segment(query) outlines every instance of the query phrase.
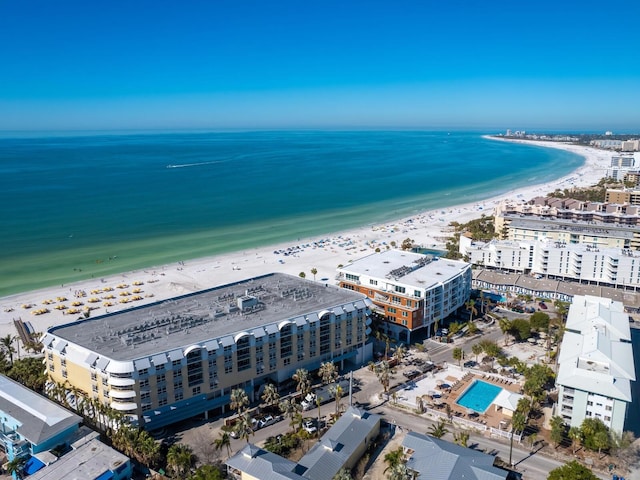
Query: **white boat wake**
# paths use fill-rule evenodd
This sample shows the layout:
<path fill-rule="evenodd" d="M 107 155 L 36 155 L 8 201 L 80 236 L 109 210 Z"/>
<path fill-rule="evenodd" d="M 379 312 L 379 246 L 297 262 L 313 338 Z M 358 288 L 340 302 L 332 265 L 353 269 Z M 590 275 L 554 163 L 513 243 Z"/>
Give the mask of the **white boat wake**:
<path fill-rule="evenodd" d="M 215 164 L 224 163 L 223 161 L 212 161 L 208 162 L 191 163 L 185 164 L 170 164 L 165 167 L 167 168 L 182 168 L 198 166 L 209 165 Z"/>

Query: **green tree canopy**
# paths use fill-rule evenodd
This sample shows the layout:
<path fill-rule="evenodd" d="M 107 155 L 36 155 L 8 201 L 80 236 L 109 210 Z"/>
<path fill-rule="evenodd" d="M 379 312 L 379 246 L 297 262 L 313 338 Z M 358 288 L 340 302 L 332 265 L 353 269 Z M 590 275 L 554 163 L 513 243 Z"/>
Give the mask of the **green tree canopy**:
<path fill-rule="evenodd" d="M 524 319 L 517 318 L 511 321 L 511 326 L 509 332 L 517 341 L 523 341 L 527 339 L 531 336 L 531 327 L 530 322 Z"/>
<path fill-rule="evenodd" d="M 548 314 L 543 312 L 536 312 L 531 315 L 529 320 L 531 329 L 537 331 L 546 331 L 549 326 L 550 318 Z"/>
<path fill-rule="evenodd" d="M 546 480 L 598 480 L 598 477 L 593 474 L 591 470 L 574 460 L 566 464 L 551 471 Z"/>
<path fill-rule="evenodd" d="M 585 418 L 580 427 L 583 438 L 583 445 L 587 448 L 594 451 L 608 448 L 609 444 L 609 435 L 608 428 L 599 418 Z"/>

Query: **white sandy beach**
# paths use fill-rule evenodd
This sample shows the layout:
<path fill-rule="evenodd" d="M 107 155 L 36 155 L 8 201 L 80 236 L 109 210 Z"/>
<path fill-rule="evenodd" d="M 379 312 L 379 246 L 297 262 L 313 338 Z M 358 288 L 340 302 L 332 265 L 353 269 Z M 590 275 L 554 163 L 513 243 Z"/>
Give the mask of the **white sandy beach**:
<path fill-rule="evenodd" d="M 71 309 L 81 310 L 89 305 L 92 317 L 111 312 L 272 272 L 281 272 L 296 275 L 304 271 L 308 280 L 314 280 L 311 269 L 317 269 L 315 280 L 333 284 L 337 266 L 372 253 L 378 248 L 384 249 L 394 241 L 399 245 L 405 238 L 411 238 L 417 244 L 427 247 L 443 248 L 450 231 L 449 222 L 466 222 L 483 214 L 492 215 L 495 204 L 505 199 L 526 200 L 558 189 L 593 185 L 603 177 L 610 162 L 611 152 L 561 143 L 522 141 L 526 143 L 570 151 L 586 158 L 585 164 L 576 171 L 551 183 L 529 186 L 484 201 L 433 210 L 385 224 L 359 228 L 338 234 L 198 259 L 119 274 L 99 279 L 94 279 L 12 295 L 0 299 L 0 336 L 15 335 L 14 318 L 30 322 L 35 332 L 44 332 L 50 327 L 75 321 L 81 313 L 64 314 Z M 38 310 L 47 308 L 48 313 L 33 314 Z"/>

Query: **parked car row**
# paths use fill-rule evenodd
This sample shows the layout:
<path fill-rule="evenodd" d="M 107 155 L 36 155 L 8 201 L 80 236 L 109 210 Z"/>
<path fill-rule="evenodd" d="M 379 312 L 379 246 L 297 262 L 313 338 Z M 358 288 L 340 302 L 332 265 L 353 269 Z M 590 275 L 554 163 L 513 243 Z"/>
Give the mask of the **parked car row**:
<path fill-rule="evenodd" d="M 251 419 L 252 428 L 253 432 L 274 424 L 284 419 L 284 416 L 280 415 L 273 416 L 271 415 L 266 415 Z M 240 437 L 240 433 L 237 428 L 232 427 L 229 433 L 232 438 L 236 439 Z"/>

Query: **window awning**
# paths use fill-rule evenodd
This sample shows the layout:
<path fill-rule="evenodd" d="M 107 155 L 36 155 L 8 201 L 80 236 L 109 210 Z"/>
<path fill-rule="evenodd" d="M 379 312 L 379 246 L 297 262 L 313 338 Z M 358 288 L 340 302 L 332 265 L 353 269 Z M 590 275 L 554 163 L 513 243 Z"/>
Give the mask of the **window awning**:
<path fill-rule="evenodd" d="M 167 359 L 165 354 L 164 353 L 162 354 L 158 354 L 153 356 L 151 360 L 155 367 L 156 366 L 163 365 L 167 363 Z"/>
<path fill-rule="evenodd" d="M 333 308 L 333 313 L 337 316 L 342 315 L 344 313 L 344 309 L 343 311 L 342 307 L 338 306 L 338 307 Z"/>
<path fill-rule="evenodd" d="M 231 346 L 235 344 L 233 337 L 229 336 L 225 336 L 227 337 L 223 337 L 220 341 L 220 344 L 224 347 Z"/>
<path fill-rule="evenodd" d="M 209 351 L 214 351 L 218 349 L 218 341 L 216 340 L 210 340 L 204 343 L 204 347 Z"/>
<path fill-rule="evenodd" d="M 265 327 L 266 332 L 269 334 L 274 334 L 279 332 L 277 325 L 273 324 L 270 324 Z"/>
<path fill-rule="evenodd" d="M 183 359 L 184 357 L 183 353 L 181 349 L 177 349 L 172 351 L 167 354 L 172 361 Z"/>
<path fill-rule="evenodd" d="M 309 322 L 310 323 L 314 323 L 319 321 L 319 317 L 317 313 L 312 313 L 307 315 L 307 319 Z"/>
<path fill-rule="evenodd" d="M 97 368 L 101 370 L 105 370 L 108 365 L 110 361 L 109 359 L 104 357 L 100 357 L 95 363 L 96 367 Z"/>
<path fill-rule="evenodd" d="M 141 358 L 143 359 L 135 360 L 134 363 L 136 370 L 138 370 L 149 369 L 151 366 L 150 362 L 148 358 Z"/>
<path fill-rule="evenodd" d="M 253 329 L 251 332 L 254 336 L 256 338 L 262 337 L 266 335 L 264 328 L 255 328 L 257 329 Z"/>

